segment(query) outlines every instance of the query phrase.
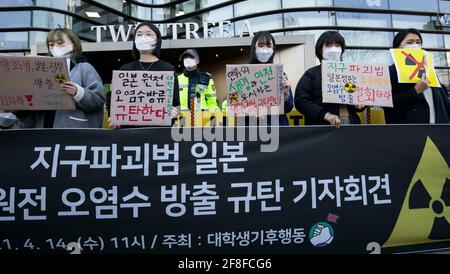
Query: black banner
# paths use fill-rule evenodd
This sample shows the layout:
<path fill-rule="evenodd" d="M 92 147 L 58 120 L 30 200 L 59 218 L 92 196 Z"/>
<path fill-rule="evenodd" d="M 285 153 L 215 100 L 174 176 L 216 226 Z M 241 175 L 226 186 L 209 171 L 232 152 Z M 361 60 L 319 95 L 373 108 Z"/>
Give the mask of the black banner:
<path fill-rule="evenodd" d="M 0 253 L 95 253 L 222 254 L 329 253 L 397 253 L 450 248 L 450 126 L 415 125 L 411 126 L 344 126 L 339 129 L 328 127 L 288 127 L 279 129 L 279 148 L 274 152 L 260 152 L 262 141 L 173 141 L 170 128 L 115 130 L 21 130 L 0 132 Z M 276 143 L 275 133 L 271 141 Z"/>

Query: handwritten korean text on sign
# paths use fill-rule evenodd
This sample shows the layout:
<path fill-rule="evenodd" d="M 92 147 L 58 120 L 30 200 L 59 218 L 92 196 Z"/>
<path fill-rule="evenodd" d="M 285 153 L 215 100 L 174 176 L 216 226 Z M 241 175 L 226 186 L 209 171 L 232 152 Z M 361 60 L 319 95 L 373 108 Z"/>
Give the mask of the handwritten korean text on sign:
<path fill-rule="evenodd" d="M 66 58 L 42 57 L 6 56 L 0 56 L 0 109 L 13 110 L 44 110 L 67 109 L 75 109 L 75 104 L 73 98 L 61 89 L 61 84 L 69 80 L 69 73 Z"/>
<path fill-rule="evenodd" d="M 374 64 L 352 63 L 329 61 L 322 61 L 322 94 L 324 103 L 332 103 L 354 105 L 360 104 L 370 106 L 382 106 L 393 107 L 391 85 L 388 65 L 381 64 Z"/>
<path fill-rule="evenodd" d="M 111 106 L 111 122 L 120 125 L 147 125 L 164 126 L 171 125 L 171 120 L 170 111 L 172 106 L 174 82 L 174 73 L 170 71 L 163 71 L 159 72 L 155 71 L 113 71 Z"/>
<path fill-rule="evenodd" d="M 273 114 L 284 114 L 284 97 L 283 74 L 283 67 L 279 64 L 254 64 L 250 65 L 226 65 L 226 71 L 228 102 L 228 112 L 232 115 L 236 115 L 240 116 L 245 115 L 254 116 L 263 111 L 269 111 Z"/>

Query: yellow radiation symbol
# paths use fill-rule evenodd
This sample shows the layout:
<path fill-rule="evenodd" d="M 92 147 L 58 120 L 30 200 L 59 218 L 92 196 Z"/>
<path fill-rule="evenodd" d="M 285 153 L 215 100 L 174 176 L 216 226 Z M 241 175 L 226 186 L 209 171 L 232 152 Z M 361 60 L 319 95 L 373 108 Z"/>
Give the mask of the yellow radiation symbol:
<path fill-rule="evenodd" d="M 445 159 L 431 139 L 427 138 L 426 144 L 423 153 L 413 177 L 408 188 L 401 210 L 394 228 L 388 240 L 384 243 L 382 248 L 440 242 L 450 240 L 450 169 Z"/>
<path fill-rule="evenodd" d="M 229 94 L 229 100 L 230 104 L 231 104 L 238 101 L 238 93 L 236 92 Z"/>
<path fill-rule="evenodd" d="M 66 76 L 63 74 L 56 74 L 54 78 L 57 83 L 64 84 L 66 81 Z"/>
<path fill-rule="evenodd" d="M 344 87 L 344 90 L 349 93 L 354 93 L 356 90 L 356 85 L 354 83 L 348 82 L 350 83 L 346 83 Z"/>

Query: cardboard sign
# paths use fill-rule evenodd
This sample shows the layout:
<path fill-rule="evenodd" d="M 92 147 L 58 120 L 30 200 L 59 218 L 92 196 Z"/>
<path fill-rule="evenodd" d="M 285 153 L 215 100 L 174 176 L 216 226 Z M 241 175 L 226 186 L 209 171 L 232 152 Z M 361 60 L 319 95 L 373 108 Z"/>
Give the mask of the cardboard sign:
<path fill-rule="evenodd" d="M 430 82 L 429 87 L 441 87 L 435 71 L 433 62 L 433 58 L 432 54 L 424 50 L 420 49 L 391 49 L 390 51 L 397 71 L 397 75 L 400 83 L 415 83 L 420 82 L 423 76 L 427 77 Z"/>
<path fill-rule="evenodd" d="M 226 65 L 226 74 L 228 101 L 228 111 L 230 115 L 245 116 L 256 116 L 261 113 L 280 114 L 284 114 L 284 96 L 283 73 L 283 66 L 279 64 L 246 64 L 244 65 Z"/>
<path fill-rule="evenodd" d="M 378 106 L 393 107 L 392 95 L 390 78 L 388 65 L 380 64 L 348 63 L 344 62 L 328 61 L 324 60 L 322 63 L 322 94 L 324 103 L 330 103 L 354 105 L 360 104 L 370 106 Z"/>
<path fill-rule="evenodd" d="M 111 102 L 111 123 L 119 125 L 137 125 L 160 126 L 171 126 L 171 110 L 173 98 L 174 86 L 174 72 L 170 71 L 113 71 Z"/>
<path fill-rule="evenodd" d="M 69 72 L 66 58 L 44 57 L 0 56 L 0 109 L 7 110 L 50 110 L 75 109 L 75 104 L 72 97 L 61 89 L 61 84 L 69 80 Z"/>

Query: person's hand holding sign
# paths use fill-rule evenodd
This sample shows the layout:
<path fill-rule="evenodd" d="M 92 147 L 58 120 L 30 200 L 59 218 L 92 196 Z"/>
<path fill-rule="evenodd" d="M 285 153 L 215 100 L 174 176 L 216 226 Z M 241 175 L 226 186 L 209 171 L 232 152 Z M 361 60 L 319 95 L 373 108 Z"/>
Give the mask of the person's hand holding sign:
<path fill-rule="evenodd" d="M 425 70 L 423 74 L 422 73 L 421 81 L 417 83 L 416 83 L 415 87 L 414 87 L 417 93 L 419 94 L 428 89 L 429 87 L 430 82 L 428 78 L 427 77 L 427 69 L 428 69 L 427 65 L 428 55 L 424 55 L 424 64 Z"/>
<path fill-rule="evenodd" d="M 421 81 L 416 84 L 414 88 L 415 88 L 416 92 L 419 94 L 428 89 L 429 87 L 430 81 L 427 79 L 426 74 L 425 72 L 422 76 L 422 77 Z"/>
<path fill-rule="evenodd" d="M 110 129 L 119 129 L 122 127 L 119 125 L 111 122 L 111 118 L 109 116 L 108 120 L 108 124 Z"/>
<path fill-rule="evenodd" d="M 337 127 L 335 128 L 340 128 L 341 122 L 339 116 L 332 114 L 328 112 L 325 116 L 324 119 L 330 123 L 331 125 Z"/>
<path fill-rule="evenodd" d="M 65 82 L 65 83 L 61 85 L 63 91 L 64 91 L 68 94 L 72 96 L 76 96 L 77 94 L 82 88 L 78 85 L 72 82 Z"/>

